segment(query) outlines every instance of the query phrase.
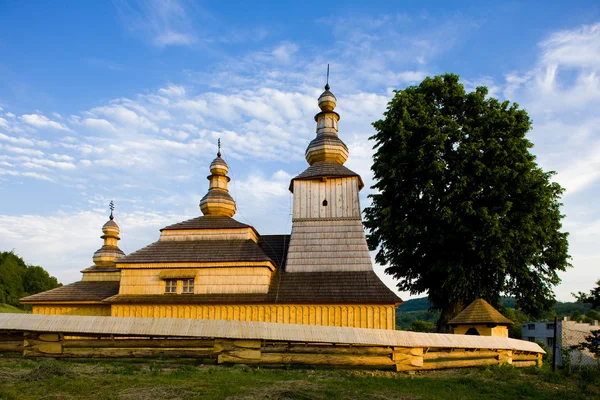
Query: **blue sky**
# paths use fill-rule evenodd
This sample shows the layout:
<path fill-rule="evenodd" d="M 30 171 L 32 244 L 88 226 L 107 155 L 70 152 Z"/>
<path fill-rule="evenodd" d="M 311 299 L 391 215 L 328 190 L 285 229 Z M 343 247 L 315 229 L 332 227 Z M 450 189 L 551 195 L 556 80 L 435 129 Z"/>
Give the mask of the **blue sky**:
<path fill-rule="evenodd" d="M 449 72 L 458 73 L 468 89 L 485 84 L 493 96 L 517 102 L 531 114 L 535 126 L 530 135 L 541 167 L 559 172 L 556 178 L 567 190 L 564 197 L 565 229 L 569 231 L 573 268 L 561 275 L 563 282 L 556 290 L 558 299 L 572 301 L 571 292 L 590 289 L 599 277 L 600 198 L 600 5 L 596 2 L 381 2 L 250 2 L 134 1 L 92 2 L 0 1 L 0 250 L 14 250 L 29 263 L 43 265 L 64 284 L 80 279 L 79 271 L 91 264 L 111 198 L 116 202 L 116 218 L 122 229 L 121 249 L 129 253 L 157 239 L 161 226 L 200 215 L 198 202 L 207 190 L 208 165 L 215 155 L 217 137 L 222 139 L 224 156 L 230 165 L 230 189 L 238 204 L 237 220 L 254 225 L 262 234 L 287 233 L 291 230 L 289 179 L 307 167 L 302 154 L 313 136 L 316 99 L 322 90 L 327 63 L 331 64 L 331 86 L 338 99 L 340 134 L 351 150 L 347 166 L 361 174 L 368 188 L 362 191 L 361 206 L 369 204 L 372 122 L 380 118 L 394 91 L 419 82 L 426 76 Z M 383 267 L 374 266 L 382 277 Z"/>

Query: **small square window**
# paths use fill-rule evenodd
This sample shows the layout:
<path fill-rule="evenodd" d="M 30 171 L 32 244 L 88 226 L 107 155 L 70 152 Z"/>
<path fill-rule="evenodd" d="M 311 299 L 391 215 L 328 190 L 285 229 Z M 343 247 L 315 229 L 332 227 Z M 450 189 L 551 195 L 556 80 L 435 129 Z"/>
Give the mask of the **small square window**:
<path fill-rule="evenodd" d="M 528 330 L 534 330 L 535 328 L 535 324 L 528 324 Z"/>
<path fill-rule="evenodd" d="M 528 341 L 533 342 L 535 342 L 535 337 L 528 337 Z"/>
<path fill-rule="evenodd" d="M 194 279 L 184 279 L 183 282 L 182 293 L 194 293 Z"/>
<path fill-rule="evenodd" d="M 548 347 L 553 348 L 554 344 L 554 338 L 550 337 L 546 339 L 546 340 Z"/>
<path fill-rule="evenodd" d="M 554 328 L 554 323 L 547 323 L 546 325 L 546 329 L 549 330 L 553 330 Z"/>
<path fill-rule="evenodd" d="M 165 280 L 165 293 L 177 293 L 177 280 L 173 279 L 167 279 L 169 280 Z"/>

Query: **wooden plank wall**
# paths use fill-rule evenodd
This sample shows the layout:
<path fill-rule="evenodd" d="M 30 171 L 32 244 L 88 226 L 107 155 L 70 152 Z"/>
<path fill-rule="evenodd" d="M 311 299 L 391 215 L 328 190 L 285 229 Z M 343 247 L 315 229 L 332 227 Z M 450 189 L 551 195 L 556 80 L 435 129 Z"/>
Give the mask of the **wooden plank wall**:
<path fill-rule="evenodd" d="M 72 305 L 68 306 L 60 305 L 53 305 L 50 304 L 46 305 L 33 305 L 32 310 L 33 314 L 65 315 L 101 316 L 111 316 L 111 309 L 110 305 Z"/>
<path fill-rule="evenodd" d="M 195 272 L 195 294 L 247 293 L 267 293 L 273 272 L 267 266 L 262 267 L 193 268 L 181 269 L 168 269 L 172 272 Z M 165 293 L 165 281 L 160 277 L 160 273 L 166 268 L 156 268 L 124 269 L 121 272 L 120 294 L 151 295 L 149 294 L 161 295 Z"/>
<path fill-rule="evenodd" d="M 294 180 L 293 213 L 293 219 L 306 218 L 361 218 L 359 200 L 358 177 L 349 177 L 347 178 L 331 178 L 324 181 L 318 180 Z M 323 205 L 323 200 L 327 200 L 327 206 Z"/>
<path fill-rule="evenodd" d="M 399 371 L 415 371 L 503 364 L 511 364 L 517 367 L 540 366 L 542 354 L 538 353 L 500 349 L 468 349 L 380 346 L 363 346 L 326 343 L 305 343 L 258 340 L 236 340 L 216 338 L 139 337 L 133 338 L 110 336 L 90 336 L 75 332 L 56 332 L 52 333 L 0 331 L 0 351 L 23 351 L 24 357 L 84 358 L 176 357 L 181 358 L 216 359 L 219 364 L 310 365 L 374 367 Z"/>
<path fill-rule="evenodd" d="M 328 326 L 333 326 L 380 329 L 395 329 L 395 307 L 391 305 L 216 305 L 212 306 L 206 305 L 112 305 L 112 316 L 121 317 L 174 318 L 182 318 L 268 322 Z"/>

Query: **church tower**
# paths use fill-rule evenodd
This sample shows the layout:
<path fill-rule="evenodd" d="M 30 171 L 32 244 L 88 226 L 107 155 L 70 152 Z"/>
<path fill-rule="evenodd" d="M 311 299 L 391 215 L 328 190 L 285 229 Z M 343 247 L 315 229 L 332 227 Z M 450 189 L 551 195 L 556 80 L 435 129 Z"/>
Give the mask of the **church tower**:
<path fill-rule="evenodd" d="M 340 116 L 335 110 L 337 100 L 327 85 L 317 101 L 321 111 L 315 115 L 316 126 L 316 136 L 307 147 L 305 157 L 310 166 L 304 172 L 292 179 L 290 186 L 293 196 L 293 223 L 286 268 L 286 272 L 373 271 L 362 223 L 359 199 L 359 192 L 364 186 L 360 176 L 343 165 L 349 156 L 348 148 L 338 136 L 338 123 Z"/>

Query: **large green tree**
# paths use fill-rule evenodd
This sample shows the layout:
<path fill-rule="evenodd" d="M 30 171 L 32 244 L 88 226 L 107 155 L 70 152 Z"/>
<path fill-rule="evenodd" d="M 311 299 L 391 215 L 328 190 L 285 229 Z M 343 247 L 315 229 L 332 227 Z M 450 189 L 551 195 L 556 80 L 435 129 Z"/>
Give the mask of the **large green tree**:
<path fill-rule="evenodd" d="M 0 304 L 4 303 L 23 308 L 18 299 L 26 296 L 55 288 L 61 286 L 55 277 L 50 276 L 41 266 L 26 265 L 22 258 L 12 252 L 0 252 Z"/>
<path fill-rule="evenodd" d="M 550 180 L 553 173 L 541 170 L 529 150 L 533 144 L 525 137 L 531 126 L 529 115 L 516 104 L 488 97 L 487 87 L 479 87 L 467 94 L 457 75 L 446 74 L 425 79 L 420 85 L 396 91 L 382 119 L 373 124 L 377 132 L 371 139 L 375 141 L 374 172 L 376 194 L 371 195 L 372 205 L 365 210 L 365 224 L 369 231 L 368 242 L 372 250 L 377 249 L 376 261 L 387 266 L 386 272 L 398 279 L 398 289 L 414 294 L 427 293 L 433 309 L 442 310 L 437 329 L 445 331 L 447 321 L 473 300 L 481 297 L 497 307 L 501 296 L 515 296 L 517 307 L 532 316 L 539 316 L 554 304 L 553 286 L 560 282 L 557 271 L 564 271 L 569 265 L 567 233 L 561 231 L 560 199 L 563 188 Z"/>

